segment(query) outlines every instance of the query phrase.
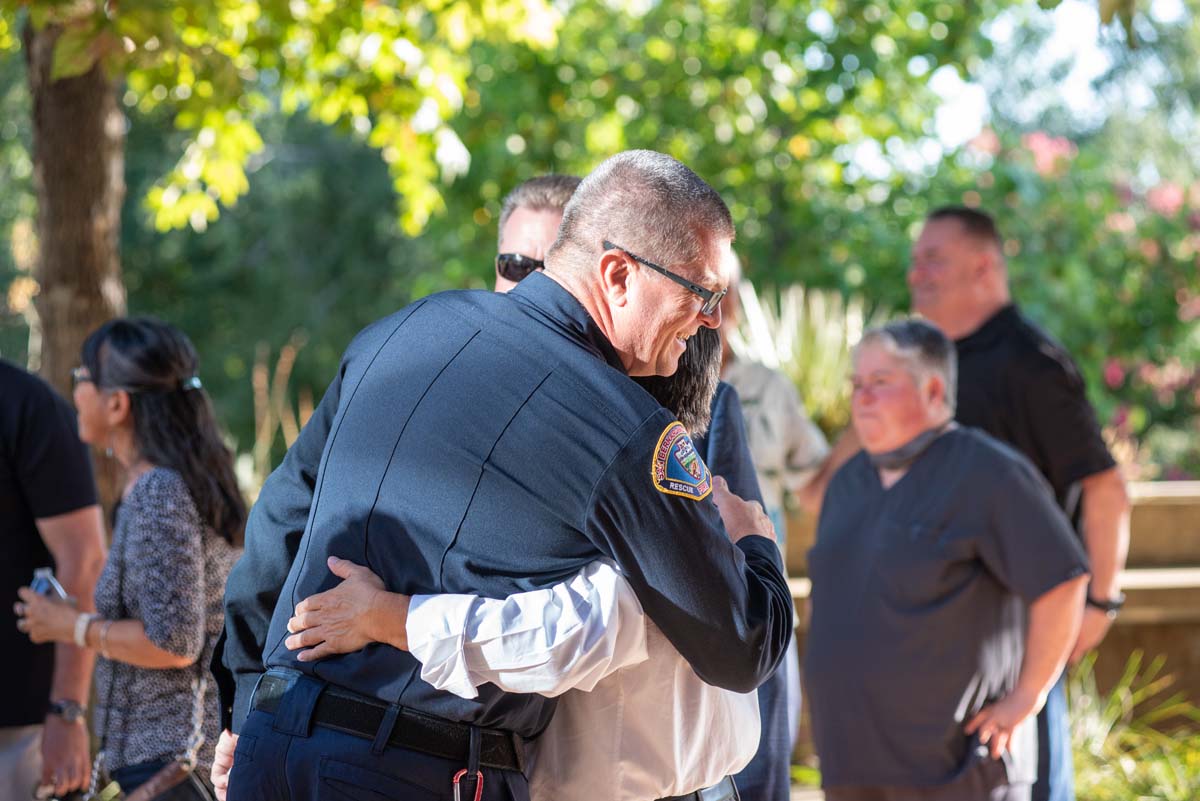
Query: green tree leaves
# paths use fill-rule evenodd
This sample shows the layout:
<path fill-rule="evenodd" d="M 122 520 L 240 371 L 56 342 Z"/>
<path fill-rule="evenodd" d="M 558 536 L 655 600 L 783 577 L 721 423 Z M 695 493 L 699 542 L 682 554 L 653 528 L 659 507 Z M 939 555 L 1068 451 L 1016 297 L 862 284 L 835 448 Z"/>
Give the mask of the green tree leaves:
<path fill-rule="evenodd" d="M 110 73 L 126 78 L 125 104 L 146 113 L 167 105 L 175 114 L 175 124 L 190 136 L 179 162 L 155 186 L 146 199 L 162 231 L 187 224 L 200 231 L 216 218 L 221 205 L 232 205 L 248 188 L 246 164 L 263 147 L 256 120 L 276 101 L 288 112 L 304 109 L 315 118 L 365 138 L 382 151 L 398 195 L 401 224 L 414 234 L 444 205 L 440 186 L 465 170 L 466 154 L 447 123 L 461 108 L 470 62 L 467 50 L 478 41 L 493 40 L 531 48 L 553 47 L 561 16 L 546 0 L 464 0 L 393 4 L 381 2 L 340 3 L 329 0 L 217 0 L 207 3 L 170 3 L 163 0 L 126 0 L 120 3 L 29 1 L 29 21 L 38 28 L 51 23 L 64 27 L 55 52 L 54 78 L 81 75 L 100 59 Z M 15 14 L 0 12 L 0 47 L 11 46 Z"/>

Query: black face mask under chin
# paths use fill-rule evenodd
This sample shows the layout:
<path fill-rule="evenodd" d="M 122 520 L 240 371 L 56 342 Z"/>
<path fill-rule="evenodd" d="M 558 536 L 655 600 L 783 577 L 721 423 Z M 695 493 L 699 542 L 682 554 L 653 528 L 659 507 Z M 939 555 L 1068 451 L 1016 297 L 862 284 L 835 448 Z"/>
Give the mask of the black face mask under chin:
<path fill-rule="evenodd" d="M 944 433 L 956 427 L 956 423 L 952 420 L 929 429 L 919 434 L 911 440 L 895 449 L 884 452 L 867 454 L 871 463 L 876 469 L 893 470 L 900 470 L 908 467 Z"/>

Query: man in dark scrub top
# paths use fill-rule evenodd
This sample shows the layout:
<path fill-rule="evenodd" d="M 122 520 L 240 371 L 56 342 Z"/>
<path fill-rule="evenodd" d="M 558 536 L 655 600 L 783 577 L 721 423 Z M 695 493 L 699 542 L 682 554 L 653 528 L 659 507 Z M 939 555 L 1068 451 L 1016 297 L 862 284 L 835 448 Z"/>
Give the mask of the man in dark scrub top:
<path fill-rule="evenodd" d="M 991 216 L 973 208 L 947 207 L 931 213 L 914 247 L 909 275 L 913 310 L 933 322 L 956 343 L 959 371 L 957 422 L 982 430 L 1020 451 L 1033 463 L 1053 488 L 1057 501 L 1080 533 L 1092 570 L 1082 625 L 1070 659 L 1073 663 L 1100 643 L 1123 603 L 1118 580 L 1128 548 L 1130 506 L 1122 477 L 1106 446 L 1079 371 L 1066 350 L 1024 316 L 1010 296 L 1002 239 Z M 1062 679 L 1039 716 L 1039 777 L 1034 789 L 1033 801 L 1072 801 L 1074 795 L 1070 737 Z"/>
<path fill-rule="evenodd" d="M 1033 719 L 1065 663 L 1077 636 L 1087 578 L 1087 559 L 1046 484 L 1028 460 L 980 431 L 954 425 L 955 361 L 951 342 L 931 324 L 909 319 L 867 332 L 854 354 L 852 424 L 863 449 L 833 476 L 821 514 L 817 541 L 808 558 L 812 589 L 812 619 L 805 664 L 815 742 L 827 801 L 1016 801 L 1029 798 L 1036 758 Z"/>

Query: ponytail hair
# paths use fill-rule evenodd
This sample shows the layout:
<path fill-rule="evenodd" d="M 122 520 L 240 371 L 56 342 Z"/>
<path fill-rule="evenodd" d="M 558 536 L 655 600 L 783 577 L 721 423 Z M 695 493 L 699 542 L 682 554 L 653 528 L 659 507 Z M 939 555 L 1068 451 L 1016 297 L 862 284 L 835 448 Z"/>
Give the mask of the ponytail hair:
<path fill-rule="evenodd" d="M 81 360 L 99 389 L 122 389 L 129 394 L 135 446 L 141 458 L 153 464 L 175 470 L 181 475 L 202 521 L 230 544 L 241 545 L 247 514 L 245 502 L 238 487 L 233 466 L 233 454 L 222 439 L 209 397 L 199 381 L 197 353 L 188 338 L 174 326 L 149 318 L 117 318 L 104 324 L 85 339 Z"/>

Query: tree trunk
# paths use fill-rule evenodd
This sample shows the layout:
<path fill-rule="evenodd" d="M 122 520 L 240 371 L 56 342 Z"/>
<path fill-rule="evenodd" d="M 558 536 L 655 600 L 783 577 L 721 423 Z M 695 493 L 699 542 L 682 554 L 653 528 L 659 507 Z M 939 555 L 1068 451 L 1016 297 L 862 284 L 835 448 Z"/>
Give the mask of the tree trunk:
<path fill-rule="evenodd" d="M 125 192 L 124 161 L 125 120 L 117 104 L 115 86 L 98 64 L 81 76 L 51 81 L 54 47 L 61 29 L 54 25 L 35 32 L 29 24 L 23 33 L 33 111 L 33 174 L 38 210 L 38 256 L 34 274 L 40 288 L 34 300 L 36 314 L 30 342 L 30 365 L 68 398 L 71 392 L 70 371 L 78 363 L 82 341 L 100 324 L 125 312 L 125 295 L 118 252 L 120 215 Z M 110 509 L 119 489 L 117 467 L 113 459 L 95 458 L 98 488 L 105 507 Z"/>
<path fill-rule="evenodd" d="M 109 318 L 125 313 L 125 297 L 118 252 L 120 214 L 125 192 L 123 149 L 126 122 L 117 104 L 115 88 L 99 64 L 81 76 L 51 81 L 54 46 L 62 29 L 50 25 L 38 32 L 27 26 L 24 39 L 33 109 L 33 175 L 38 207 L 38 258 L 34 274 L 40 289 L 34 300 L 38 329 L 31 338 L 30 361 L 43 377 L 69 397 L 71 368 L 78 364 L 80 347 L 87 334 Z"/>

